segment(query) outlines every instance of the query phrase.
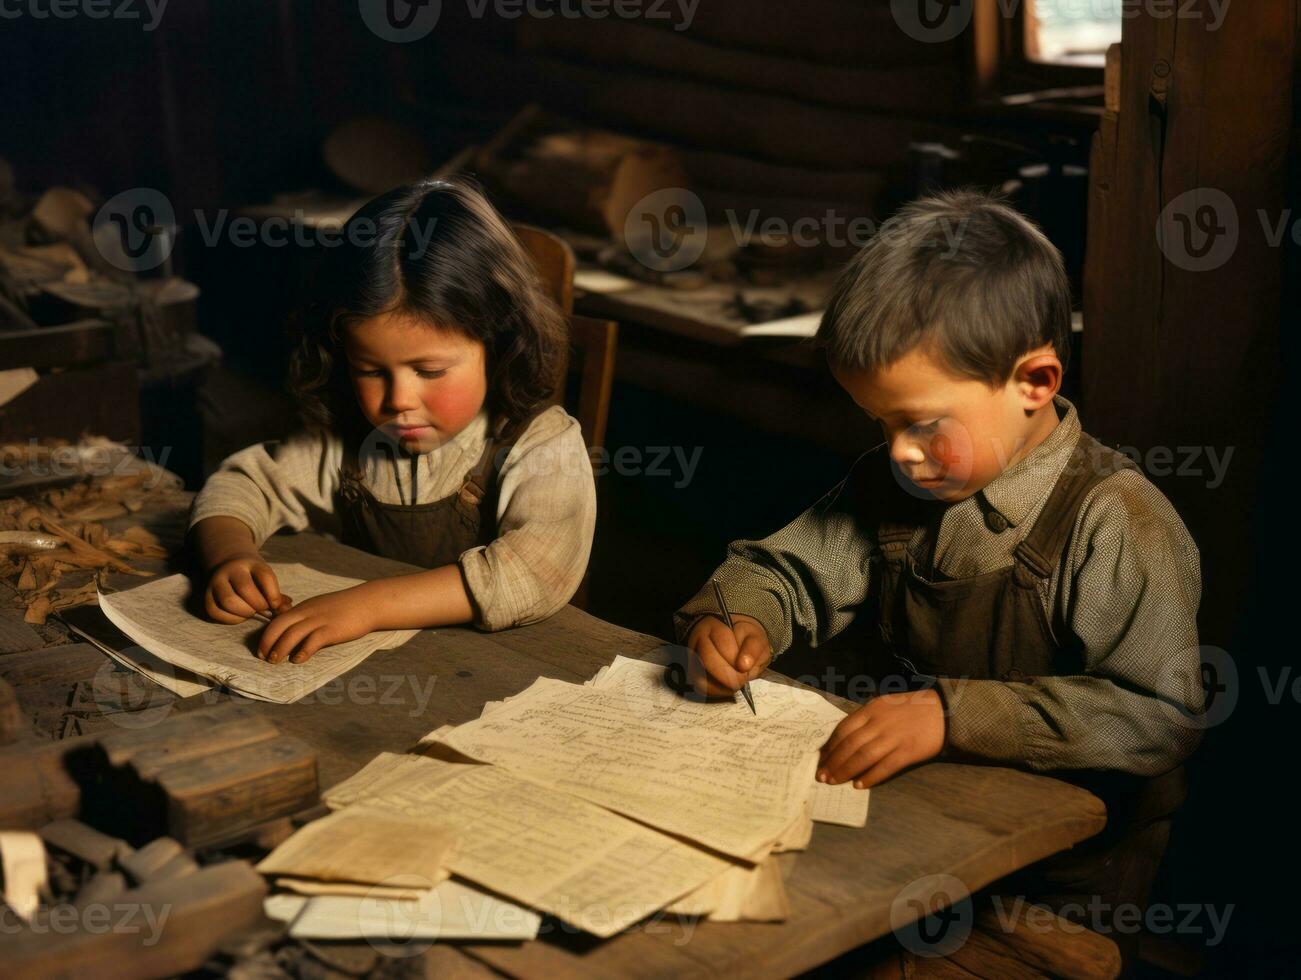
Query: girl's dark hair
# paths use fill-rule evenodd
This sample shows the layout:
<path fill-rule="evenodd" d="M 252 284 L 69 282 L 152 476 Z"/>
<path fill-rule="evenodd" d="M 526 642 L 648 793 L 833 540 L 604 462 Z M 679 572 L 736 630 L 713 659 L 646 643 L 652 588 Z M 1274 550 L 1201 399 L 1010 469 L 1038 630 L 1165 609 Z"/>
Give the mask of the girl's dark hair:
<path fill-rule="evenodd" d="M 354 448 L 364 437 L 366 423 L 356 403 L 343 344 L 346 326 L 384 313 L 401 313 L 465 334 L 485 345 L 488 387 L 487 406 L 498 425 L 515 432 L 554 394 L 567 345 L 567 326 L 560 311 L 541 288 L 533 261 L 472 178 L 455 177 L 422 181 L 394 189 L 370 201 L 348 220 L 321 266 L 320 298 L 301 311 L 294 324 L 295 348 L 291 356 L 289 385 L 308 428 L 338 432 Z"/>

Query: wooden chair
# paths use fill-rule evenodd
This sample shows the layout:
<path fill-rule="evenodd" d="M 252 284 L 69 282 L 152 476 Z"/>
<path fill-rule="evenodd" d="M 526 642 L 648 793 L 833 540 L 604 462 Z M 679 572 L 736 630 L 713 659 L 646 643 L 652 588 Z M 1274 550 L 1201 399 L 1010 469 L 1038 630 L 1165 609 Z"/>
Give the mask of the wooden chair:
<path fill-rule="evenodd" d="M 564 240 L 549 231 L 529 225 L 515 224 L 512 230 L 533 259 L 542 284 L 568 320 L 570 339 L 567 363 L 553 400 L 557 405 L 564 402 L 569 374 L 578 374 L 577 398 L 572 413 L 579 421 L 594 469 L 598 467 L 598 455 L 604 452 L 617 346 L 617 326 L 615 322 L 573 314 L 573 282 L 576 263 L 572 249 Z M 586 609 L 590 567 L 571 602 L 578 608 Z"/>
<path fill-rule="evenodd" d="M 530 225 L 516 224 L 513 229 L 517 237 L 535 261 L 542 284 L 565 315 L 570 327 L 570 350 L 565 373 L 553 400 L 558 404 L 564 402 L 566 381 L 570 373 L 577 373 L 579 382 L 573 413 L 579 422 L 595 465 L 595 453 L 604 447 L 613 382 L 617 341 L 617 326 L 615 322 L 573 314 L 573 281 L 576 262 L 572 249 L 563 239 L 553 233 Z"/>

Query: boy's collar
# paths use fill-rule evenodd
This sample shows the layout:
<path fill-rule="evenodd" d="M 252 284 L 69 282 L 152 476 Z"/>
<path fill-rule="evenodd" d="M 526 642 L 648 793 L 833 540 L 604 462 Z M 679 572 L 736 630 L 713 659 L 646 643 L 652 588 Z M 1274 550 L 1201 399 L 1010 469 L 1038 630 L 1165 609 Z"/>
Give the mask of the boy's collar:
<path fill-rule="evenodd" d="M 1027 455 L 1005 471 L 979 492 L 987 520 L 991 511 L 999 513 L 1009 526 L 1017 526 L 1025 520 L 1055 483 L 1075 446 L 1080 433 L 1080 424 L 1073 404 L 1059 395 L 1053 398 L 1059 422 L 1046 438 Z"/>

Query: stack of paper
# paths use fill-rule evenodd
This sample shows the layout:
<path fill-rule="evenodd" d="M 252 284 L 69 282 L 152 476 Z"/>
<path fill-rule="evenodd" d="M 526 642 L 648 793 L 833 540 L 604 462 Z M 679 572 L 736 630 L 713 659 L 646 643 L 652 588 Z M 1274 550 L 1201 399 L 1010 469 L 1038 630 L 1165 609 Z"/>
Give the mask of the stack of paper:
<path fill-rule="evenodd" d="M 328 894 L 366 894 L 376 886 L 431 889 L 442 880 L 455 844 L 455 835 L 442 824 L 427 816 L 398 816 L 385 811 L 354 807 L 308 824 L 272 851 L 257 867 L 262 874 L 287 876 L 302 880 L 294 890 Z"/>
<path fill-rule="evenodd" d="M 319 939 L 376 939 L 397 942 L 415 939 L 528 939 L 536 936 L 540 918 L 537 914 L 461 883 L 449 881 L 447 868 L 456 846 L 454 834 L 431 816 L 355 806 L 312 822 L 279 846 L 258 865 L 259 872 L 277 877 L 276 884 L 294 894 L 271 895 L 264 904 L 268 916 L 289 922 L 292 937 Z"/>
<path fill-rule="evenodd" d="M 759 717 L 742 704 L 699 703 L 660 691 L 664 667 L 620 658 L 586 686 L 542 679 L 517 696 L 489 704 L 476 722 L 432 732 L 411 755 L 382 754 L 351 778 L 323 794 L 326 803 L 341 813 L 386 811 L 435 819 L 460 837 L 447 865 L 454 875 L 603 937 L 611 935 L 659 910 L 726 921 L 774 921 L 787 917 L 788 905 L 775 853 L 806 848 L 818 809 L 860 826 L 866 820 L 866 791 L 821 786 L 812 780 L 818 749 L 844 714 L 815 693 L 760 681 L 754 685 Z M 835 805 L 817 803 L 824 788 Z"/>
<path fill-rule="evenodd" d="M 403 756 L 384 753 L 356 775 L 322 796 L 327 804 L 346 813 L 354 807 L 381 808 L 408 815 L 429 815 L 461 836 L 448 864 L 452 874 L 599 936 L 609 936 L 655 912 L 727 870 L 733 862 L 576 797 L 521 778 L 499 767 L 452 763 L 421 756 Z"/>
<path fill-rule="evenodd" d="M 185 575 L 174 575 L 128 590 L 99 596 L 99 605 L 105 616 L 139 647 L 143 656 L 116 651 L 115 658 L 184 697 L 203 689 L 204 682 L 213 682 L 247 697 L 280 703 L 294 702 L 354 667 L 378 649 L 398 647 L 416 635 L 417 630 L 385 630 L 322 649 L 304 664 L 268 663 L 257 658 L 256 645 L 265 623 L 256 617 L 234 625 L 217 624 L 202 615 L 201 600 Z M 299 564 L 273 563 L 282 594 L 292 596 L 295 602 L 358 585 L 362 580 L 330 575 Z"/>
<path fill-rule="evenodd" d="M 536 938 L 541 920 L 539 914 L 457 881 L 447 881 L 412 898 L 391 899 L 376 891 L 363 896 L 308 896 L 288 894 L 268 895 L 263 904 L 268 917 L 289 922 L 289 933 L 293 938 L 351 940 L 364 939 L 397 942 L 426 939 L 526 940 Z"/>

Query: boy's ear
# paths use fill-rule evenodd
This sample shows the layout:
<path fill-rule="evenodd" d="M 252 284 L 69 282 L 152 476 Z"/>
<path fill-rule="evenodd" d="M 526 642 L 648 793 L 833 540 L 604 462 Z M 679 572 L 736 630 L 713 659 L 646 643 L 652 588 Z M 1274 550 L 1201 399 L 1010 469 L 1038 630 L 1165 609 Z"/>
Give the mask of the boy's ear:
<path fill-rule="evenodd" d="M 1050 403 L 1061 387 L 1063 372 L 1062 362 L 1049 344 L 1044 347 L 1029 353 L 1018 362 L 1013 373 L 1013 381 L 1027 413 L 1036 411 Z"/>

